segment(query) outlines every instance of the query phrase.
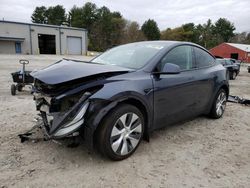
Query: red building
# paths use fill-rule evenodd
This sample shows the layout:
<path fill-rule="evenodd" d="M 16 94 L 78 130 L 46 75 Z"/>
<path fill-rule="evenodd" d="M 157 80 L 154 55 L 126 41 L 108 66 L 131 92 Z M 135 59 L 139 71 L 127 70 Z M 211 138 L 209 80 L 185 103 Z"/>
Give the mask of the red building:
<path fill-rule="evenodd" d="M 250 45 L 245 44 L 229 43 L 223 43 L 209 50 L 214 56 L 217 56 L 225 58 L 232 58 L 244 61 L 245 62 L 250 63 Z"/>

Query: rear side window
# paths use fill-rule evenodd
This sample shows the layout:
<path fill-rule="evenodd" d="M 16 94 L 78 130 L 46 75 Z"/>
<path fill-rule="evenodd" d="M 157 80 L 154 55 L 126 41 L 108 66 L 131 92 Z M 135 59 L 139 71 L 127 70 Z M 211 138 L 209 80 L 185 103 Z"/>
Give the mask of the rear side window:
<path fill-rule="evenodd" d="M 213 65 L 215 60 L 209 53 L 199 48 L 195 47 L 194 48 L 196 63 L 197 68 L 207 67 Z"/>
<path fill-rule="evenodd" d="M 188 70 L 193 68 L 192 48 L 191 46 L 183 45 L 184 46 L 180 46 L 176 47 L 167 53 L 163 58 L 157 67 L 158 70 L 161 71 L 166 63 L 170 63 L 175 64 L 179 66 L 181 70 Z"/>

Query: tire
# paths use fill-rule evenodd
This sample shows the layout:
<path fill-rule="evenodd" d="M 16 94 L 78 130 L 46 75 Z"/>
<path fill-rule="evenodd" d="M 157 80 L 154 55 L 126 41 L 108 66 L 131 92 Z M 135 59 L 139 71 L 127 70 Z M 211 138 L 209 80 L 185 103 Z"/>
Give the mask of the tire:
<path fill-rule="evenodd" d="M 226 79 L 229 80 L 230 80 L 230 74 L 228 70 L 226 73 Z"/>
<path fill-rule="evenodd" d="M 13 83 L 11 86 L 11 95 L 14 95 L 12 96 L 16 95 L 16 87 Z"/>
<path fill-rule="evenodd" d="M 23 86 L 21 85 L 17 85 L 17 89 L 20 93 L 22 90 Z"/>
<path fill-rule="evenodd" d="M 214 118 L 215 119 L 221 118 L 223 115 L 226 107 L 227 97 L 226 91 L 224 89 L 220 89 L 218 93 L 216 95 L 215 99 L 214 99 L 212 107 L 210 113 L 210 117 Z"/>
<path fill-rule="evenodd" d="M 116 160 L 116 161 L 125 159 L 132 155 L 135 151 L 139 145 L 143 137 L 144 129 L 144 122 L 145 122 L 143 114 L 134 106 L 127 104 L 123 104 L 118 106 L 110 112 L 107 115 L 99 126 L 96 136 L 96 142 L 98 150 L 105 156 L 112 160 Z"/>
<path fill-rule="evenodd" d="M 233 72 L 232 75 L 232 80 L 235 80 L 237 75 L 237 72 Z"/>

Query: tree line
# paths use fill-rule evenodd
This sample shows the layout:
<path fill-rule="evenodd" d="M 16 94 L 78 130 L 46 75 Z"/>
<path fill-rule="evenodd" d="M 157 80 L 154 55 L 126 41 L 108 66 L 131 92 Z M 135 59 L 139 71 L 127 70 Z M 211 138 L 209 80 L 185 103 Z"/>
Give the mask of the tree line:
<path fill-rule="evenodd" d="M 108 7 L 98 7 L 93 3 L 87 2 L 81 7 L 73 6 L 68 13 L 62 5 L 46 7 L 44 6 L 36 7 L 31 17 L 32 22 L 36 23 L 58 25 L 65 25 L 75 27 L 84 28 L 88 30 L 89 45 L 88 48 L 90 50 L 103 51 L 117 45 L 133 42 L 147 40 L 167 40 L 190 41 L 201 45 L 208 49 L 209 49 L 223 42 L 228 42 L 245 43 L 250 44 L 250 33 L 242 32 L 244 33 L 235 33 L 235 28 L 233 23 L 224 18 L 220 18 L 214 24 L 210 19 L 204 24 L 195 25 L 194 23 L 187 23 L 173 29 L 167 28 L 166 30 L 160 31 L 156 22 L 152 19 L 146 20 L 141 26 L 135 21 L 131 21 L 124 18 L 121 13 L 116 11 L 112 12 Z"/>

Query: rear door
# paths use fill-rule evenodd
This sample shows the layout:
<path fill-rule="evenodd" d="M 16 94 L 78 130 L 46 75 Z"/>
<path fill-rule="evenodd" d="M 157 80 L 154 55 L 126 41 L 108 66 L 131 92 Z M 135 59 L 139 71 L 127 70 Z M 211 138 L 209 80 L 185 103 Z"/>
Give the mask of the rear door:
<path fill-rule="evenodd" d="M 217 79 L 215 71 L 215 58 L 207 52 L 204 50 L 198 47 L 193 47 L 193 48 L 195 59 L 196 74 L 194 74 L 195 79 L 197 88 L 196 93 L 197 100 L 196 109 L 197 112 L 201 113 L 206 110 L 209 103 L 213 95 L 216 79 Z"/>
<path fill-rule="evenodd" d="M 196 71 L 194 68 L 194 59 L 192 51 L 192 47 L 188 45 L 184 45 L 176 47 L 166 54 L 156 68 L 160 72 L 166 63 L 170 63 L 178 65 L 181 69 L 181 73 L 177 74 L 153 75 L 154 93 L 154 122 L 155 128 L 158 128 L 186 119 L 195 115 L 196 103 L 196 96 L 197 86 L 195 78 Z"/>

